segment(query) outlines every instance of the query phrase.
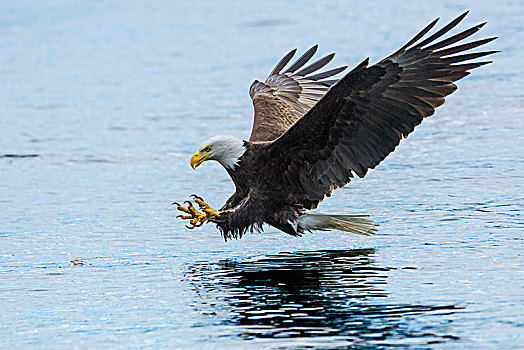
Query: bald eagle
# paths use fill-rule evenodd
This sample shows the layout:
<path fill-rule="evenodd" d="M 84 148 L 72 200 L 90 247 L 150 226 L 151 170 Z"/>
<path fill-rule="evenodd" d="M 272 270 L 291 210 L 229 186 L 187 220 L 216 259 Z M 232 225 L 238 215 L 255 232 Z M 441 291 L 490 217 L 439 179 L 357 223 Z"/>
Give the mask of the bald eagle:
<path fill-rule="evenodd" d="M 333 59 L 333 53 L 307 65 L 317 49 L 317 45 L 311 48 L 286 69 L 297 49 L 291 51 L 281 59 L 264 82 L 254 81 L 249 91 L 254 107 L 254 120 L 249 141 L 231 136 L 216 136 L 204 142 L 190 160 L 191 167 L 195 169 L 206 160 L 215 160 L 225 168 L 237 189 L 220 210 L 215 210 L 200 197 L 192 195 L 199 209 L 189 200 L 186 207 L 174 202 L 185 215 L 178 216 L 190 221 L 189 228 L 197 227 L 206 222 L 216 223 L 224 239 L 239 238 L 248 231 L 261 231 L 265 223 L 291 235 L 298 236 L 307 231 L 335 229 L 360 234 L 372 234 L 376 226 L 363 215 L 325 215 L 311 213 L 326 196 L 330 196 L 333 190 L 346 185 L 355 176 L 364 177 L 368 170 L 374 168 L 425 118 L 432 115 L 437 107 L 444 103 L 445 97 L 457 89 L 454 82 L 468 75 L 470 70 L 492 62 L 488 61 L 463 63 L 498 51 L 461 53 L 488 43 L 497 37 L 467 42 L 462 42 L 483 27 L 482 23 L 445 39 L 441 38 L 465 18 L 467 11 L 428 37 L 424 38 L 437 22 L 438 17 L 393 54 L 370 67 L 367 58 L 340 79 L 333 78 L 348 67 L 319 71 Z"/>

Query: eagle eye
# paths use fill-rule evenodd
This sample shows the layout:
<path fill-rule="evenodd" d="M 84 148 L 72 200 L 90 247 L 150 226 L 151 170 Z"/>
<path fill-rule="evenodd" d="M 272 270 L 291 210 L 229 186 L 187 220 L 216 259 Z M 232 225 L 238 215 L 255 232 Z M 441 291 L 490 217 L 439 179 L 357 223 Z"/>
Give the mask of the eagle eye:
<path fill-rule="evenodd" d="M 210 152 L 211 151 L 211 147 L 210 146 L 206 146 L 204 149 L 205 152 Z"/>

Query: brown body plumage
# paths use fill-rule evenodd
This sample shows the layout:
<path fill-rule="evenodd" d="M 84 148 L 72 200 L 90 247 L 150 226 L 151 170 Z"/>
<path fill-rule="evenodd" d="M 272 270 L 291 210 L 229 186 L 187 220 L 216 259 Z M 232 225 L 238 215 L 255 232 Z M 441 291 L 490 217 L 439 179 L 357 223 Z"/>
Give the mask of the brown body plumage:
<path fill-rule="evenodd" d="M 365 60 L 339 80 L 331 78 L 347 67 L 342 67 L 311 75 L 327 64 L 334 56 L 329 55 L 308 66 L 304 66 L 316 52 L 316 45 L 283 72 L 296 50 L 292 51 L 281 60 L 264 83 L 255 81 L 250 89 L 255 111 L 253 127 L 249 141 L 243 141 L 243 150 L 236 161 L 230 164 L 209 156 L 222 162 L 236 185 L 236 191 L 220 211 L 220 220 L 215 220 L 225 238 L 240 237 L 246 230 L 261 229 L 264 222 L 294 236 L 311 228 L 300 222 L 307 210 L 315 209 L 320 201 L 334 190 L 347 184 L 355 174 L 362 178 L 369 169 L 376 167 L 423 119 L 433 114 L 436 108 L 444 103 L 444 98 L 456 90 L 454 82 L 468 75 L 470 70 L 490 62 L 461 63 L 496 52 L 490 51 L 462 54 L 458 53 L 486 44 L 496 38 L 491 38 L 465 43 L 460 42 L 478 31 L 484 23 L 447 38 L 440 39 L 465 17 L 465 13 L 426 39 L 422 39 L 438 21 L 433 21 L 398 51 L 372 66 Z M 205 154 L 205 147 L 194 156 Z"/>

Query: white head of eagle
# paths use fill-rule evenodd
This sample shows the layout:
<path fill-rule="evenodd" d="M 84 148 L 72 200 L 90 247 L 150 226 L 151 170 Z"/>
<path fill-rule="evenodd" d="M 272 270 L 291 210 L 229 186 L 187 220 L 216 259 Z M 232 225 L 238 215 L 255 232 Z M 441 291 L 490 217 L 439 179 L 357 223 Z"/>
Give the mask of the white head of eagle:
<path fill-rule="evenodd" d="M 225 169 L 233 169 L 238 164 L 239 158 L 243 155 L 246 150 L 243 140 L 233 136 L 223 135 L 220 135 L 213 137 L 201 144 L 196 153 L 191 158 L 190 163 L 193 170 L 206 160 L 214 160 L 219 162 Z"/>

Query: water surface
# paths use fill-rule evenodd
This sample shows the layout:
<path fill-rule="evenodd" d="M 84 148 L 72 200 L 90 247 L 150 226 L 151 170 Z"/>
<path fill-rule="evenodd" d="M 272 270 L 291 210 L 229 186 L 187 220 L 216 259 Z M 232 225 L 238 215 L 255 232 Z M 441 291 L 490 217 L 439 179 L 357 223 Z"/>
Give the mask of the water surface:
<path fill-rule="evenodd" d="M 445 0 L 438 5 L 419 2 L 302 2 L 298 3 L 73 1 L 1 1 L 0 5 L 0 344 L 2 348 L 176 348 L 375 348 L 379 347 L 448 348 L 518 348 L 523 340 L 524 319 L 523 202 L 523 117 L 522 71 L 524 7 L 520 1 L 481 2 Z M 252 112 L 247 90 L 253 79 L 264 79 L 281 56 L 296 46 L 302 51 L 318 43 L 320 54 L 338 52 L 330 67 L 359 64 L 367 55 L 375 62 L 392 52 L 438 15 L 447 22 L 468 8 L 471 12 L 462 28 L 485 21 L 489 22 L 475 38 L 501 36 L 488 48 L 502 51 L 491 65 L 479 69 L 458 84 L 460 89 L 386 160 L 363 179 L 356 179 L 321 204 L 321 212 L 368 214 L 380 225 L 377 236 L 364 237 L 334 232 L 312 233 L 297 239 L 268 228 L 266 233 L 249 235 L 238 241 L 224 242 L 212 225 L 187 231 L 170 203 L 197 193 L 218 208 L 233 191 L 233 186 L 221 166 L 207 163 L 194 172 L 188 159 L 202 141 L 220 132 L 248 138 Z M 86 266 L 70 266 L 70 260 L 86 260 Z"/>

